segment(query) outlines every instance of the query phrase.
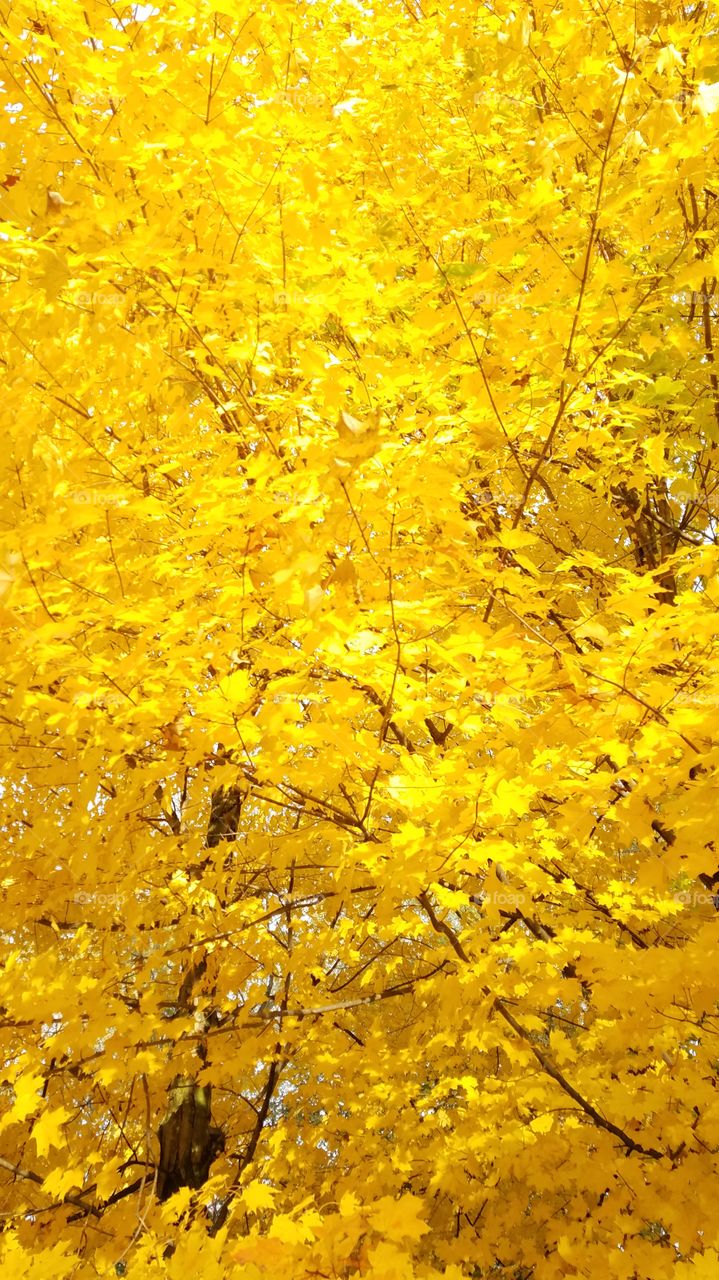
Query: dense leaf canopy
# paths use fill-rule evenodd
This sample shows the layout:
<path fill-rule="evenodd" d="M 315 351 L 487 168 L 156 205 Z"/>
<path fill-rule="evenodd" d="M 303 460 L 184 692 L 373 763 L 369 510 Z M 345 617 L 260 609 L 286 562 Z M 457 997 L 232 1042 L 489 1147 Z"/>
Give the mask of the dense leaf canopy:
<path fill-rule="evenodd" d="M 0 516 L 0 805 L 3 834 L 0 934 L 0 1245 L 4 1278 L 178 1277 L 552 1280 L 564 1276 L 698 1280 L 718 1275 L 719 1032 L 716 911 L 719 564 L 719 14 L 713 4 L 655 0 L 490 0 L 169 1 L 155 7 L 104 0 L 3 3 L 0 135 L 3 415 Z"/>

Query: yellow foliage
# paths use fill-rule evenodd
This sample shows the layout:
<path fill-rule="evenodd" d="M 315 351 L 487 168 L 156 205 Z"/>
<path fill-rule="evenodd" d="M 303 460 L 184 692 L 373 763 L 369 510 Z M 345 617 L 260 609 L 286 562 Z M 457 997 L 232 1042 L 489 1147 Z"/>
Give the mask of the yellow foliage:
<path fill-rule="evenodd" d="M 4 1276 L 335 1280 L 547 1280 L 571 1274 L 659 1280 L 717 1273 L 717 919 L 719 315 L 719 21 L 712 5 L 638 0 L 429 5 L 423 0 L 135 5 L 14 2 L 3 15 L 0 132 L 3 432 L 0 538 L 2 925 L 0 941 L 0 1241 Z"/>

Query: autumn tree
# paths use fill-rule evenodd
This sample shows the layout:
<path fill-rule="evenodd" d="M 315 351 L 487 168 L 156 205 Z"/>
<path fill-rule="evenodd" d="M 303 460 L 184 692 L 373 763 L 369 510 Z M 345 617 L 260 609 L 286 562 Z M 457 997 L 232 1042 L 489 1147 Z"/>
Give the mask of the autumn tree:
<path fill-rule="evenodd" d="M 717 917 L 719 381 L 719 10 L 703 0 L 540 0 L 524 5 L 409 0 L 135 5 L 106 0 L 3 3 L 0 138 L 3 414 L 0 568 L 2 907 L 0 938 L 0 1249 L 5 1277 L 235 1277 L 546 1280 L 567 1276 L 700 1280 L 719 1271 Z"/>

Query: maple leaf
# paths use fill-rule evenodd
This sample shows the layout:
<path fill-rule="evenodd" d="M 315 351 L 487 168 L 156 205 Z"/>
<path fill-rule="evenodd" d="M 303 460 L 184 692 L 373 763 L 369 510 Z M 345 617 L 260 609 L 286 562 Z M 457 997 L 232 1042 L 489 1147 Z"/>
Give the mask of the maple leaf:
<path fill-rule="evenodd" d="M 242 1200 L 248 1211 L 253 1212 L 264 1209 L 270 1209 L 274 1206 L 275 1194 L 273 1189 L 256 1180 L 247 1184 L 242 1191 Z"/>
<path fill-rule="evenodd" d="M 411 1195 L 403 1195 L 398 1201 L 386 1196 L 375 1203 L 370 1213 L 370 1221 L 377 1230 L 390 1241 L 400 1241 L 404 1239 L 418 1240 L 430 1229 L 418 1218 L 423 1206 L 422 1201 Z"/>

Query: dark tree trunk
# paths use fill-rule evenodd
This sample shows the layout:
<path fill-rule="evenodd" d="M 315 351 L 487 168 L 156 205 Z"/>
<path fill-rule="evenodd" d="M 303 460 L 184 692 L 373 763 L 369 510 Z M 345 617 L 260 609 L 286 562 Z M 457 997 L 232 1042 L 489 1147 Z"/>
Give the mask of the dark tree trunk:
<path fill-rule="evenodd" d="M 215 847 L 223 840 L 234 841 L 237 837 L 243 797 L 242 791 L 235 786 L 227 788 L 221 786 L 212 793 L 210 817 L 208 824 L 206 842 L 208 847 Z"/>
<path fill-rule="evenodd" d="M 164 1201 L 184 1186 L 198 1190 L 207 1180 L 212 1162 L 224 1148 L 224 1136 L 221 1129 L 211 1125 L 211 1086 L 201 1086 L 189 1078 L 176 1076 L 170 1087 L 168 1107 L 164 1119 L 159 1127 L 160 1161 L 157 1185 L 158 1198 Z"/>

